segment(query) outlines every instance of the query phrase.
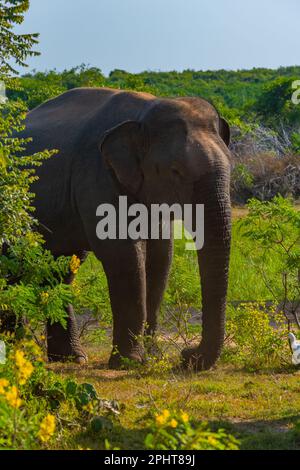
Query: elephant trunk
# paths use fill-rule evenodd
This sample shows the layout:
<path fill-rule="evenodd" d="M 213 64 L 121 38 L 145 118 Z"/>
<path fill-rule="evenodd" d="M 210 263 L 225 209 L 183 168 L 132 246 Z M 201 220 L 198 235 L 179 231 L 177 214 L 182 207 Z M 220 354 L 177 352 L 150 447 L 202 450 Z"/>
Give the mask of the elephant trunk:
<path fill-rule="evenodd" d="M 231 214 L 229 180 L 230 182 L 229 169 L 224 165 L 220 165 L 214 173 L 207 174 L 203 179 L 194 185 L 193 204 L 204 204 L 204 247 L 198 251 L 198 260 L 201 279 L 202 305 L 202 340 L 199 347 L 183 351 L 183 360 L 195 369 L 207 369 L 213 366 L 219 357 L 224 342 L 225 328 L 225 317 L 229 264 L 231 232 Z"/>

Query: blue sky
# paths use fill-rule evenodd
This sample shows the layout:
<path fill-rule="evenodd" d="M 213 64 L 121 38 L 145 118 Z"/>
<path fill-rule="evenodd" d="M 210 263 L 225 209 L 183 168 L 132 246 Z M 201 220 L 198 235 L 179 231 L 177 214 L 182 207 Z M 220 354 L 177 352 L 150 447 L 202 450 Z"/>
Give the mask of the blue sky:
<path fill-rule="evenodd" d="M 55 68 L 60 70 L 85 63 L 100 68 L 106 74 L 116 68 L 134 72 L 146 70 L 183 70 L 188 68 L 197 70 L 218 69 L 236 69 L 258 67 L 274 67 L 300 64 L 300 0 L 101 0 L 31 0 L 31 7 L 24 24 L 17 29 L 23 32 L 40 32 L 40 43 L 38 49 L 43 55 L 29 60 L 30 69 L 45 70 Z"/>

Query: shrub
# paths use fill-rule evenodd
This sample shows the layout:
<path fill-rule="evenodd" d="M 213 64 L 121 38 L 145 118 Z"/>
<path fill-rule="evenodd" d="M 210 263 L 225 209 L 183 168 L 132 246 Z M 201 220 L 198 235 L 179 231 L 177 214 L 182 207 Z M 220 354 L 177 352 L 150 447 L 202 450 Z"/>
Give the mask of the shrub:
<path fill-rule="evenodd" d="M 99 320 L 105 324 L 111 323 L 112 318 L 107 280 L 101 264 L 92 253 L 90 254 L 80 269 L 75 279 L 72 284 L 72 289 L 74 296 L 74 307 L 77 315 L 78 314 L 90 313 L 95 319 Z"/>
<path fill-rule="evenodd" d="M 242 237 L 250 240 L 255 243 L 255 250 L 245 248 L 245 256 L 254 266 L 263 279 L 270 293 L 271 298 L 280 306 L 289 326 L 291 319 L 288 313 L 292 314 L 300 327 L 300 323 L 297 316 L 297 310 L 299 305 L 300 291 L 300 278 L 299 274 L 300 260 L 300 212 L 296 210 L 288 199 L 285 199 L 280 196 L 276 196 L 271 202 L 263 202 L 253 199 L 248 203 L 249 213 L 245 218 L 240 220 L 239 225 Z M 278 265 L 275 274 L 274 278 L 269 278 L 265 268 L 273 258 L 277 260 Z"/>
<path fill-rule="evenodd" d="M 96 431 L 112 426 L 112 419 L 119 414 L 119 404 L 115 401 L 101 400 L 92 384 L 86 383 L 79 384 L 73 380 L 63 380 L 54 373 L 46 369 L 41 350 L 29 335 L 21 341 L 15 341 L 14 337 L 8 336 L 1 336 L 6 342 L 8 351 L 6 365 L 0 365 L 0 449 L 37 449 L 60 446 L 70 437 L 72 430 L 76 429 Z"/>
<path fill-rule="evenodd" d="M 222 355 L 223 360 L 243 367 L 249 370 L 256 370 L 271 367 L 276 367 L 288 362 L 288 357 L 290 353 L 287 336 L 287 329 L 281 314 L 277 313 L 271 308 L 267 309 L 265 305 L 253 304 L 241 304 L 238 308 L 231 310 L 226 325 L 226 346 Z"/>
<path fill-rule="evenodd" d="M 32 232 L 29 232 L 8 248 L 5 254 L 0 255 L 0 307 L 3 313 L 3 322 L 10 311 L 17 318 L 16 325 L 26 319 L 33 331 L 42 327 L 47 319 L 53 322 L 59 321 L 65 326 L 66 307 L 73 299 L 71 287 L 63 283 L 63 279 L 70 272 L 70 258 L 62 257 L 55 259 L 49 251 L 43 249 L 43 242 L 40 236 Z"/>
<path fill-rule="evenodd" d="M 32 449 L 41 447 L 50 442 L 55 430 L 56 419 L 45 402 L 30 398 L 33 386 L 37 379 L 45 378 L 45 371 L 42 365 L 41 352 L 34 342 L 30 341 L 26 341 L 14 346 L 9 345 L 8 352 L 8 356 L 6 364 L 0 367 L 0 449 Z"/>
<path fill-rule="evenodd" d="M 192 424 L 187 413 L 181 412 L 171 412 L 168 410 L 164 410 L 160 413 L 156 414 L 154 422 L 151 423 L 151 430 L 145 438 L 145 448 L 152 450 L 238 450 L 239 446 L 239 442 L 232 436 L 226 433 L 223 429 L 219 429 L 215 432 L 209 429 L 207 423 Z"/>
<path fill-rule="evenodd" d="M 231 145 L 232 155 L 232 168 L 231 191 L 233 201 L 237 203 L 246 203 L 249 198 L 253 197 L 263 200 L 269 200 L 279 194 L 285 197 L 290 196 L 296 199 L 300 196 L 300 168 L 298 146 L 299 148 L 299 134 L 286 127 L 276 131 L 262 126 L 256 126 L 249 132 L 242 136 L 238 135 L 234 137 Z"/>

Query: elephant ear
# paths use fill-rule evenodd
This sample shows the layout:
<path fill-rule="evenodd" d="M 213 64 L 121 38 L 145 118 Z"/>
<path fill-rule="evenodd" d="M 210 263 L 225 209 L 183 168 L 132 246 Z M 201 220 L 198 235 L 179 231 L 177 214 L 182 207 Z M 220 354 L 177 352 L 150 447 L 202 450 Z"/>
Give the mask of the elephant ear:
<path fill-rule="evenodd" d="M 230 128 L 227 122 L 227 121 L 220 117 L 219 120 L 219 133 L 222 139 L 225 143 L 228 147 L 230 143 Z"/>
<path fill-rule="evenodd" d="M 112 170 L 120 184 L 128 190 L 132 194 L 136 194 L 141 186 L 143 181 L 143 175 L 141 169 L 140 164 L 145 148 L 144 130 L 140 122 L 134 121 L 127 121 L 123 123 L 105 132 L 105 133 L 99 145 L 99 147 L 107 167 Z"/>

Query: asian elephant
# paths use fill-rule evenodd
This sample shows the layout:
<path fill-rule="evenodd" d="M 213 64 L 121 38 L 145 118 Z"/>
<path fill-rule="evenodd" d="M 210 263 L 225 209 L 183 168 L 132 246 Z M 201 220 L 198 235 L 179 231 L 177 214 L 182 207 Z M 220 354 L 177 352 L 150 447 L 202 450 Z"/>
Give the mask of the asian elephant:
<path fill-rule="evenodd" d="M 154 203 L 204 204 L 205 217 L 204 246 L 197 254 L 201 276 L 203 319 L 202 341 L 198 347 L 182 351 L 183 363 L 197 370 L 207 369 L 214 365 L 220 354 L 224 338 L 226 297 L 231 233 L 229 127 L 210 103 L 197 97 L 162 99 L 149 94 L 102 88 L 79 88 L 67 92 L 45 103 L 28 113 L 22 137 L 33 137 L 25 152 L 29 154 L 46 149 L 58 149 L 59 153 L 43 163 L 37 170 L 39 178 L 34 184 L 36 215 L 48 249 L 56 256 L 75 254 L 83 259 L 85 252 L 92 251 L 102 263 L 108 282 L 113 318 L 113 350 L 109 362 L 110 368 L 118 368 L 123 357 L 142 362 L 143 349 L 138 338 L 143 335 L 146 323 L 148 333 L 154 334 L 157 323 L 157 315 L 166 285 L 172 257 L 172 239 L 144 240 L 117 239 L 98 240 L 96 233 L 97 219 L 96 210 L 101 203 L 111 203 L 117 208 L 119 195 L 126 195 L 130 201 L 141 202 L 148 207 Z M 81 364 L 88 359 L 80 344 L 72 306 L 69 306 L 67 330 L 59 324 L 47 325 L 48 359 L 57 361 L 71 356 Z"/>

